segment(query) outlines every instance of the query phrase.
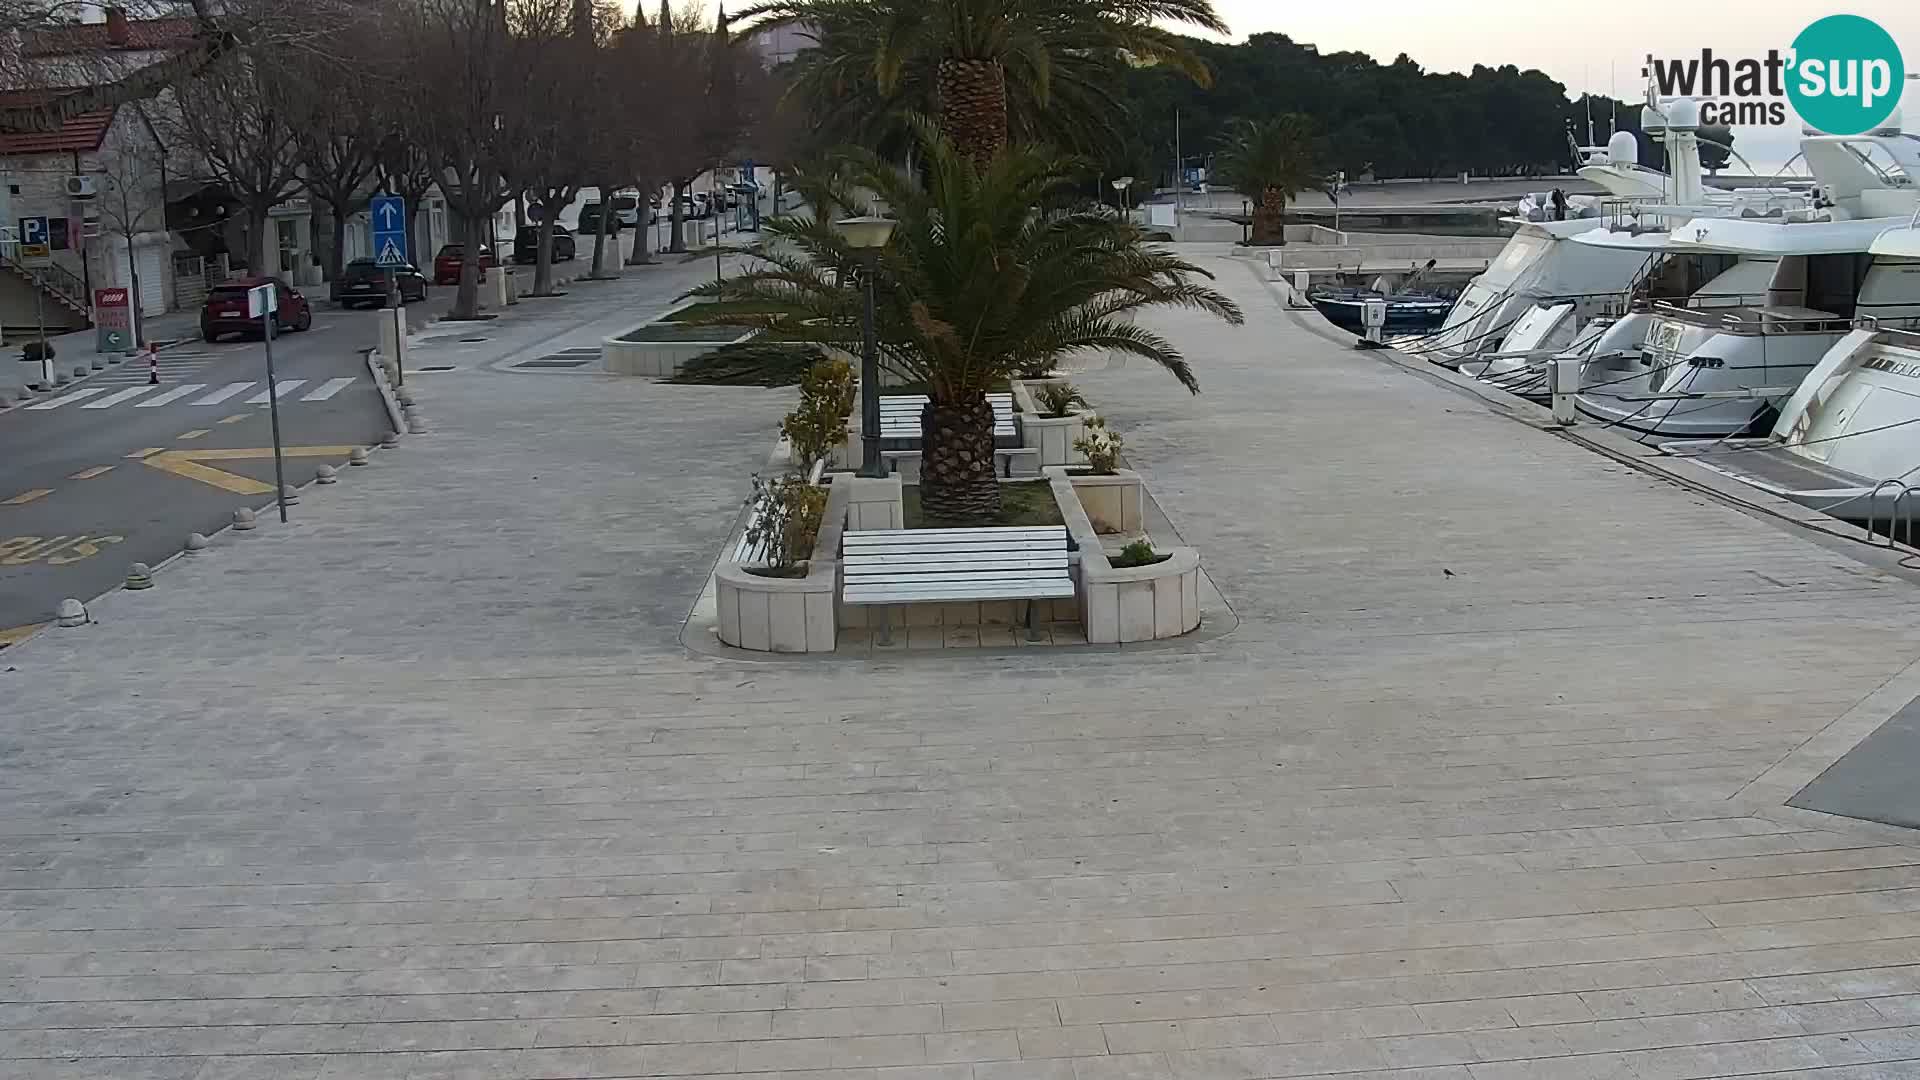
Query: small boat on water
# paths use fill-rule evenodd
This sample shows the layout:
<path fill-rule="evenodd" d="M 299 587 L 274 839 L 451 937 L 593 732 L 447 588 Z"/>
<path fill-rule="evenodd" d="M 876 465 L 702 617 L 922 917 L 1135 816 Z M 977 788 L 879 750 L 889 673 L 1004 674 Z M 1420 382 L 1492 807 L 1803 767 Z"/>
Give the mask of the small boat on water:
<path fill-rule="evenodd" d="M 1386 293 L 1365 289 L 1326 289 L 1310 292 L 1308 302 L 1332 323 L 1356 335 L 1364 334 L 1363 310 L 1368 301 L 1385 300 L 1385 322 L 1382 332 L 1389 336 L 1427 333 L 1440 327 L 1453 306 L 1452 299 L 1424 293 Z"/>

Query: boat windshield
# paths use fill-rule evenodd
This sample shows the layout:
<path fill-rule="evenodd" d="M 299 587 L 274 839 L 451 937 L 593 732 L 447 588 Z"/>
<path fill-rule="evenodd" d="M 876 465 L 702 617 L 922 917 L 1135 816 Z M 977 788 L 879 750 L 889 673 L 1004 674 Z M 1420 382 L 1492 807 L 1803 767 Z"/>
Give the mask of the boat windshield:
<path fill-rule="evenodd" d="M 1903 133 L 1899 135 L 1849 141 L 1844 144 L 1846 150 L 1872 172 L 1888 187 L 1914 187 L 1920 180 L 1915 171 L 1920 171 L 1920 136 Z"/>
<path fill-rule="evenodd" d="M 1554 244 L 1554 240 L 1547 236 L 1522 232 L 1514 235 L 1484 272 L 1477 277 L 1474 284 L 1493 294 L 1503 293 L 1527 270 L 1538 262 Z"/>

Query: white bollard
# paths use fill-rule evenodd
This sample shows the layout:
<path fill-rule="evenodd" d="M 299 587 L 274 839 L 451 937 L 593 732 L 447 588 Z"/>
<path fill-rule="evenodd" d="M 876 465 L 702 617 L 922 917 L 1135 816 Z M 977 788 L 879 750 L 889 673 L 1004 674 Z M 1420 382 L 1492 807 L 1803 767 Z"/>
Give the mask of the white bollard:
<path fill-rule="evenodd" d="M 92 621 L 85 607 L 78 599 L 66 598 L 59 604 L 56 615 L 58 627 L 74 627 L 84 625 Z"/>

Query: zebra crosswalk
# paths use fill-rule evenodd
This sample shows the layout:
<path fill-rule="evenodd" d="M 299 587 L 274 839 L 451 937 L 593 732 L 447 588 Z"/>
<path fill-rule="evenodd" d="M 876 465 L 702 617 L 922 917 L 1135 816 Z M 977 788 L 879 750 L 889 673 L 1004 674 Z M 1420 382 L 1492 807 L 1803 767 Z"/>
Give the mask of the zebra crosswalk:
<path fill-rule="evenodd" d="M 269 399 L 264 381 L 235 381 L 216 387 L 211 383 L 141 384 L 117 389 L 111 385 L 85 387 L 25 407 L 29 411 L 53 410 L 76 404 L 83 410 L 105 410 L 125 404 L 135 408 L 157 408 L 178 403 L 190 406 L 215 406 L 253 390 L 241 403 L 252 405 L 266 404 Z M 282 403 L 327 401 L 358 381 L 351 377 L 339 377 L 317 382 L 301 378 L 277 380 L 273 396 Z"/>

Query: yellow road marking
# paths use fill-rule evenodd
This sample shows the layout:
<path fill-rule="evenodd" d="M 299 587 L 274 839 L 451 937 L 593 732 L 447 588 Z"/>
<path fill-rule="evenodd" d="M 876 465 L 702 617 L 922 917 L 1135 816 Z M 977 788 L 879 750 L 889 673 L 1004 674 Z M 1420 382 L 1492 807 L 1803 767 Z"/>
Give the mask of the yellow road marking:
<path fill-rule="evenodd" d="M 0 629 L 0 647 L 12 645 L 24 640 L 32 634 L 46 625 L 45 623 L 27 625 L 4 629 Z"/>
<path fill-rule="evenodd" d="M 252 414 L 236 414 L 221 419 L 218 423 L 223 425 L 237 423 L 249 419 Z"/>
<path fill-rule="evenodd" d="M 165 448 L 159 447 L 148 447 L 126 455 L 128 459 L 142 459 L 161 452 Z"/>
<path fill-rule="evenodd" d="M 113 470 L 115 466 L 106 465 L 94 467 L 72 475 L 69 479 L 78 480 L 84 480 L 97 477 Z"/>
<path fill-rule="evenodd" d="M 195 429 L 177 436 L 177 440 L 190 440 L 197 439 L 204 436 L 209 433 L 210 429 Z"/>
<path fill-rule="evenodd" d="M 34 501 L 52 493 L 52 489 L 33 489 L 19 494 L 5 500 L 0 500 L 0 505 L 21 505 Z"/>
<path fill-rule="evenodd" d="M 144 463 L 154 468 L 239 494 L 248 495 L 271 494 L 275 489 L 270 485 L 245 476 L 210 467 L 200 463 L 206 461 L 256 460 L 273 458 L 272 447 L 260 448 L 192 450 L 176 450 L 157 453 L 144 459 Z M 293 446 L 283 448 L 283 455 L 291 458 L 306 457 L 342 457 L 352 453 L 353 446 Z"/>
<path fill-rule="evenodd" d="M 118 535 L 80 536 L 62 535 L 49 538 L 26 536 L 0 538 L 0 566 L 22 566 L 44 561 L 49 565 L 60 566 L 82 561 L 100 553 L 102 547 L 123 543 L 126 537 Z"/>

